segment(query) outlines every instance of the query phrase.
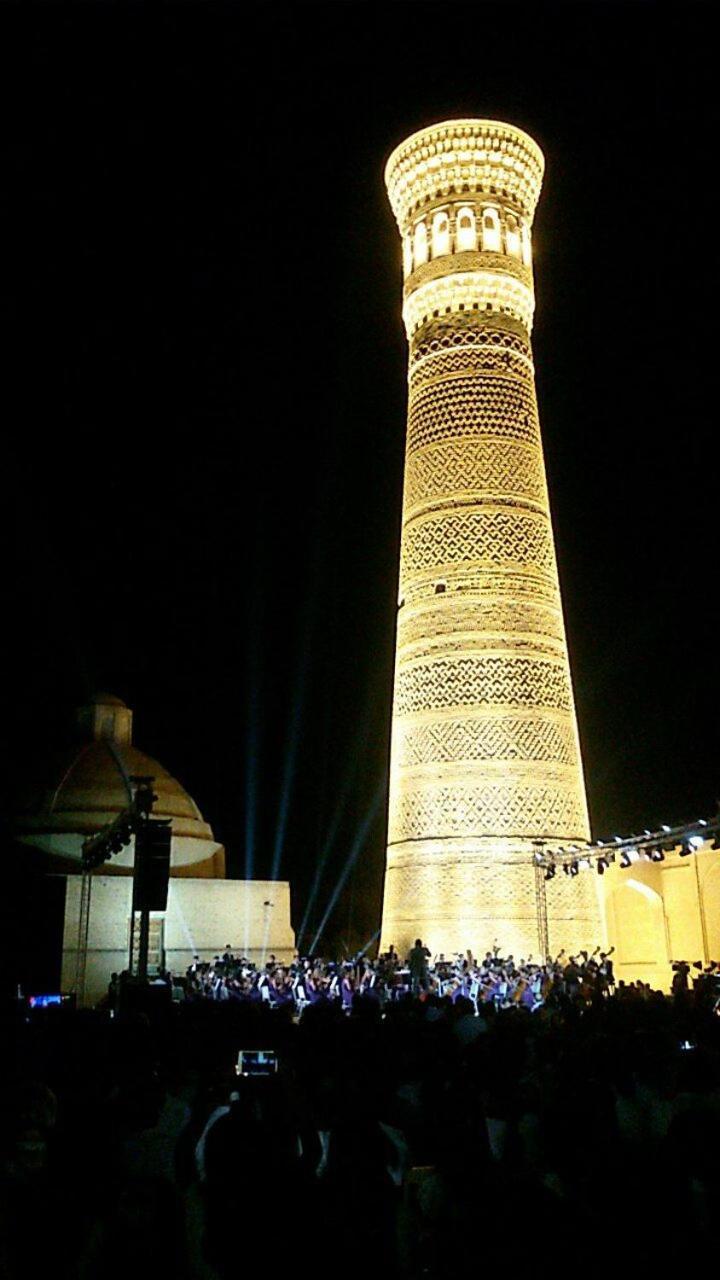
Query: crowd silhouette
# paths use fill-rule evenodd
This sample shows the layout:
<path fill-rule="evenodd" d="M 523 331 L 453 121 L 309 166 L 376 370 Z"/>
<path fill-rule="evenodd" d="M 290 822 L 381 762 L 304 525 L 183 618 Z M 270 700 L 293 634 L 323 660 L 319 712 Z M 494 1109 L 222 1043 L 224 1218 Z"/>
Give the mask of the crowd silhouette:
<path fill-rule="evenodd" d="M 29 1010 L 21 1003 L 5 1010 L 0 1165 L 0 1276 L 12 1280 L 45 1273 L 48 1245 L 56 1280 L 171 1275 L 178 1280 L 284 1275 L 288 1269 L 315 1277 L 396 1276 L 401 1280 L 446 1280 L 488 1267 L 596 1275 L 697 1265 L 714 1238 L 720 1171 L 720 1027 L 716 973 L 682 970 L 671 994 L 568 974 L 601 964 L 600 956 L 552 961 L 561 976 L 536 1002 L 513 998 L 519 986 L 485 997 L 472 989 L 481 969 L 494 976 L 547 968 L 490 953 L 481 961 L 419 957 L 406 966 L 391 952 L 374 965 L 351 961 L 354 987 L 349 1003 L 339 994 L 313 1000 L 213 997 L 204 984 L 234 979 L 231 955 L 192 967 L 181 1000 L 167 998 L 147 1013 L 128 1010 L 114 991 L 115 1008 Z M 238 1053 L 261 1048 L 277 1069 L 263 1075 L 237 1075 Z M 280 988 L 308 970 L 302 961 L 259 971 Z M 331 982 L 351 973 L 341 966 L 307 962 Z"/>

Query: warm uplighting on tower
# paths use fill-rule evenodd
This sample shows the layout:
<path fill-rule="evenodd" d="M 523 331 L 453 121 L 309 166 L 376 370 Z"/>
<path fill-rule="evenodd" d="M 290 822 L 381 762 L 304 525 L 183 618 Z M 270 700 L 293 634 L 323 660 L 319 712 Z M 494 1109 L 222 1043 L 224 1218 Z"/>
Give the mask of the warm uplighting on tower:
<path fill-rule="evenodd" d="M 403 244 L 403 318 L 410 347 L 408 419 L 392 737 L 387 870 L 381 945 L 405 946 L 421 935 L 433 950 L 463 950 L 496 936 L 508 952 L 537 951 L 537 874 L 546 889 L 551 945 L 574 948 L 602 936 L 594 876 L 549 877 L 532 862 L 532 841 L 578 844 L 576 871 L 589 831 L 536 403 L 530 334 L 534 310 L 530 231 L 545 165 L 538 145 L 520 129 L 493 121 L 457 119 L 413 134 L 391 154 L 384 176 Z"/>

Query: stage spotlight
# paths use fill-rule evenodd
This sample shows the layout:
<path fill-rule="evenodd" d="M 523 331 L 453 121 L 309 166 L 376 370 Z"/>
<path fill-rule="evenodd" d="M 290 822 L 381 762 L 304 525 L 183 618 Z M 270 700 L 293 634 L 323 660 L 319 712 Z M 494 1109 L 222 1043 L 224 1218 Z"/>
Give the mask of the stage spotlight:
<path fill-rule="evenodd" d="M 556 873 L 556 869 L 554 864 L 550 864 L 546 869 L 544 878 L 546 882 L 550 880 L 554 877 Z"/>
<path fill-rule="evenodd" d="M 630 865 L 631 861 L 630 857 L 627 851 L 623 850 L 621 856 L 620 861 L 620 865 L 622 868 L 626 868 Z"/>
<path fill-rule="evenodd" d="M 685 839 L 679 852 L 681 857 L 685 857 L 696 852 L 704 843 L 703 837 L 699 836 L 690 836 Z"/>
<path fill-rule="evenodd" d="M 720 849 L 720 832 L 715 834 L 711 846 L 711 850 L 716 850 Z"/>
<path fill-rule="evenodd" d="M 576 876 L 579 872 L 579 865 L 577 861 L 573 861 L 570 865 L 570 872 L 571 876 Z"/>
<path fill-rule="evenodd" d="M 564 862 L 563 866 L 563 870 L 566 875 L 570 875 L 571 873 L 571 869 L 570 864 Z"/>
<path fill-rule="evenodd" d="M 658 847 L 653 849 L 650 854 L 650 860 L 653 862 L 659 862 L 664 861 L 664 854 L 662 848 Z"/>
<path fill-rule="evenodd" d="M 608 866 L 608 861 L 604 858 L 599 858 L 597 862 L 597 871 L 599 875 L 603 875 Z"/>

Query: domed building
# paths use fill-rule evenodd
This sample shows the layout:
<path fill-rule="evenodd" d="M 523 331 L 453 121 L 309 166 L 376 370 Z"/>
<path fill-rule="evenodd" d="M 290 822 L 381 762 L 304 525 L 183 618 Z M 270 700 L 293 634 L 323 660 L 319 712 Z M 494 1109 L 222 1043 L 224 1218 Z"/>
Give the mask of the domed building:
<path fill-rule="evenodd" d="M 120 698 L 102 692 L 76 712 L 76 742 L 51 765 L 46 776 L 22 797 L 15 823 L 18 841 L 46 854 L 54 870 L 78 871 L 83 841 L 111 823 L 132 801 L 132 777 L 152 777 L 156 801 L 152 816 L 172 820 L 171 876 L 224 878 L 225 853 L 193 799 L 162 765 L 132 744 L 133 713 Z M 132 873 L 134 850 L 132 843 L 103 866 L 104 874 Z"/>
<path fill-rule="evenodd" d="M 81 925 L 82 851 L 83 842 L 111 824 L 132 802 L 134 778 L 150 778 L 157 798 L 151 817 L 171 821 L 171 846 L 167 910 L 150 912 L 149 969 L 167 968 L 181 975 L 197 953 L 204 961 L 222 953 L 229 943 L 234 952 L 260 962 L 270 951 L 283 961 L 291 959 L 296 945 L 290 921 L 290 887 L 288 882 L 225 879 L 225 852 L 191 795 L 160 763 L 137 748 L 132 742 L 133 712 L 121 699 L 103 692 L 77 711 L 74 744 L 57 758 L 19 800 L 14 824 L 16 842 L 32 851 L 48 877 L 64 882 L 64 923 L 61 985 L 64 992 L 74 991 L 86 1003 L 94 1003 L 104 995 L 112 973 L 127 968 L 130 944 L 134 840 L 92 873 L 87 938 Z"/>

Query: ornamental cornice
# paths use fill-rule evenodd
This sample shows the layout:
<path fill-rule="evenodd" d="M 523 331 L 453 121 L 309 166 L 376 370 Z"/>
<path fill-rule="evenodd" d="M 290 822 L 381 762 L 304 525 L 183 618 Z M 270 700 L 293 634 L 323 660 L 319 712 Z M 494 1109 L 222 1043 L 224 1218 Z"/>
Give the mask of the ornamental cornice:
<path fill-rule="evenodd" d="M 533 281 L 531 269 L 516 259 L 504 253 L 484 251 L 466 251 L 443 255 L 418 267 L 405 281 L 403 292 L 404 299 L 427 282 L 449 275 L 483 270 L 513 277 L 532 291 Z"/>
<path fill-rule="evenodd" d="M 455 271 L 420 285 L 404 301 L 403 318 L 409 339 L 423 326 L 442 315 L 475 311 L 508 315 L 521 323 L 528 335 L 531 329 L 534 310 L 534 296 L 532 288 L 505 272 L 491 270 Z"/>
<path fill-rule="evenodd" d="M 419 131 L 403 142 L 391 154 L 385 167 L 385 179 L 391 204 L 399 226 L 403 231 L 416 209 L 434 200 L 476 193 L 501 196 L 514 201 L 528 218 L 532 220 L 540 189 L 544 168 L 544 158 L 539 147 L 529 135 L 512 125 L 497 121 L 462 119 L 442 122 Z"/>

